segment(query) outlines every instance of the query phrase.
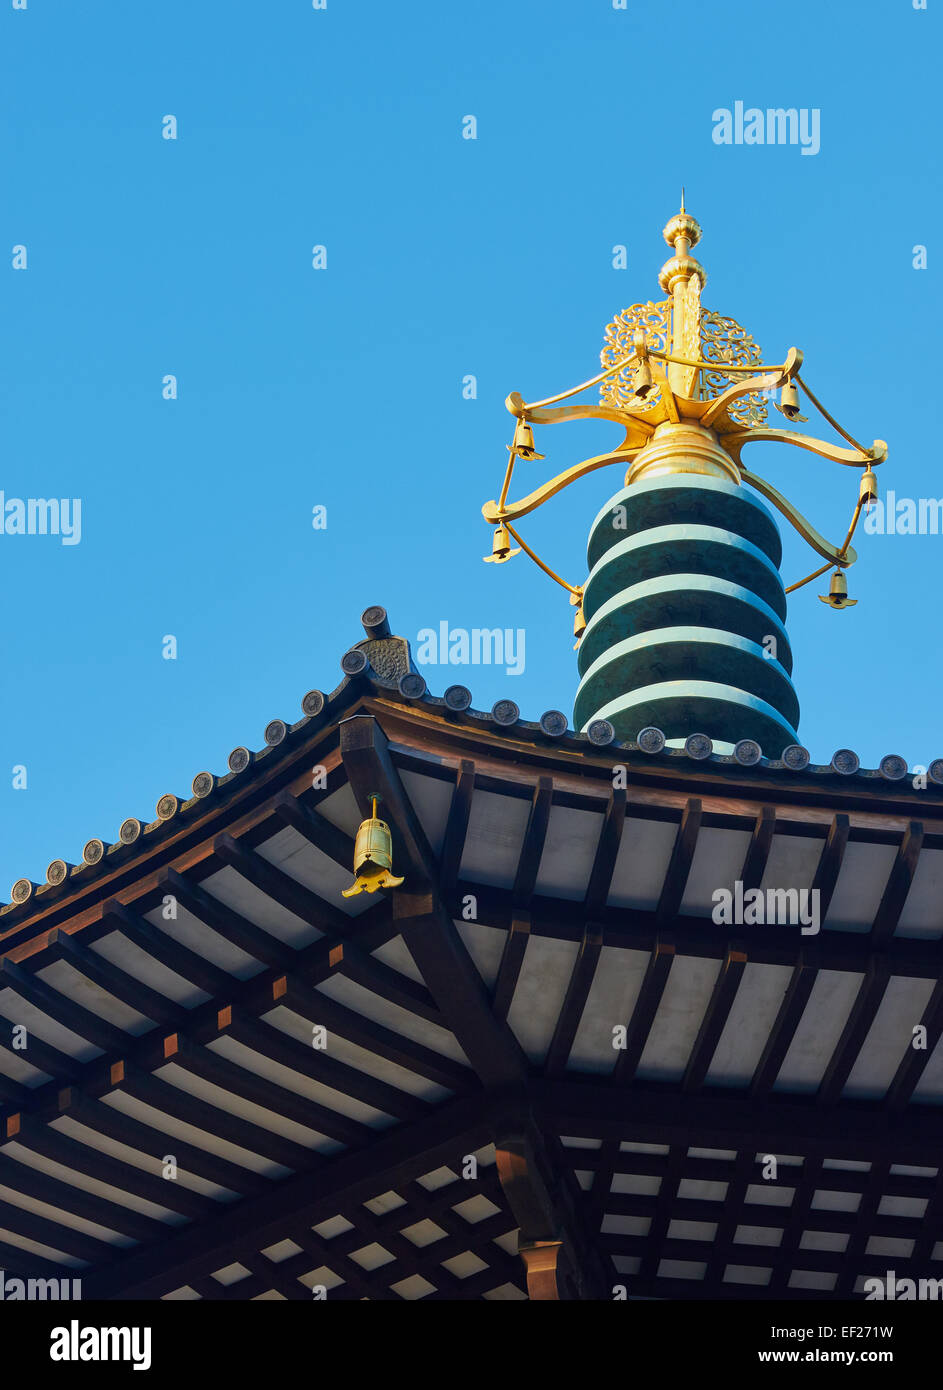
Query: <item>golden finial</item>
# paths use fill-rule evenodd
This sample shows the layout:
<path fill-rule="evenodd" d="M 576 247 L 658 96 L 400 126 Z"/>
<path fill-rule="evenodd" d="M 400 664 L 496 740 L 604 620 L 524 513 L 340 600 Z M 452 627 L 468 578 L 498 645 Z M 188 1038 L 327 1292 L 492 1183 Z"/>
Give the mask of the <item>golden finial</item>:
<path fill-rule="evenodd" d="M 518 392 L 510 393 L 505 404 L 517 423 L 500 497 L 483 505 L 484 519 L 496 529 L 492 557 L 499 564 L 512 553 L 512 540 L 579 604 L 581 589 L 560 577 L 535 554 L 512 524 L 532 512 L 587 473 L 609 464 L 628 465 L 625 482 L 671 473 L 701 473 L 750 485 L 778 510 L 826 564 L 785 589 L 791 593 L 835 566 L 829 596 L 820 596 L 835 609 L 849 606 L 843 572 L 858 558 L 851 544 L 863 508 L 872 504 L 878 492 L 873 469 L 887 458 L 887 445 L 878 439 L 867 449 L 832 418 L 800 374 L 803 353 L 791 347 L 781 362 L 763 363 L 760 347 L 735 320 L 701 306 L 701 293 L 707 278 L 703 266 L 689 253 L 701 241 L 701 226 L 687 210 L 682 186 L 680 210 L 664 225 L 663 236 L 675 253 L 662 267 L 658 278 L 667 296 L 662 302 L 633 304 L 607 326 L 601 373 L 570 389 L 528 404 Z M 740 462 L 743 448 L 754 441 L 787 443 L 840 464 L 865 469 L 849 529 L 841 545 L 828 542 L 783 495 Z M 601 418 L 623 426 L 625 437 L 607 452 L 576 463 L 515 502 L 508 499 L 516 459 L 540 459 L 526 425 Z M 850 449 L 774 426 L 767 420 L 767 404 L 773 392 L 781 390 L 779 409 L 791 422 L 803 422 L 799 390 Z M 562 404 L 598 385 L 600 404 Z M 578 608 L 575 636 L 580 636 Z"/>

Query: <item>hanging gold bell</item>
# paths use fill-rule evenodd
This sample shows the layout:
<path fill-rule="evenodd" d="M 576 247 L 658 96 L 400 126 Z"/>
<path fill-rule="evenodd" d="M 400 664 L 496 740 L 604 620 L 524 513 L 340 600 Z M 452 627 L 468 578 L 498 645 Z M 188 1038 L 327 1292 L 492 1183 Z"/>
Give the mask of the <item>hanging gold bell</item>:
<path fill-rule="evenodd" d="M 355 879 L 350 888 L 341 891 L 343 896 L 350 897 L 364 891 L 372 893 L 381 888 L 392 888 L 402 884 L 405 879 L 392 875 L 392 841 L 389 825 L 376 816 L 377 798 L 372 797 L 372 816 L 361 822 L 356 835 L 354 854 L 354 869 Z"/>
<path fill-rule="evenodd" d="M 577 640 L 574 645 L 574 651 L 579 648 L 587 623 L 584 615 L 582 603 L 582 594 L 581 593 L 571 593 L 570 598 L 570 603 L 576 608 L 573 631 Z"/>
<path fill-rule="evenodd" d="M 526 461 L 536 461 L 546 458 L 536 450 L 532 427 L 530 423 L 523 419 L 519 419 L 516 426 L 513 444 L 507 447 L 519 457 Z"/>
<path fill-rule="evenodd" d="M 876 477 L 870 466 L 862 476 L 859 488 L 859 502 L 868 507 L 878 500 L 878 486 Z"/>
<path fill-rule="evenodd" d="M 520 548 L 511 548 L 510 534 L 505 524 L 499 524 L 495 530 L 493 538 L 493 552 L 491 556 L 482 557 L 486 563 L 505 563 L 513 556 L 520 553 Z"/>
<path fill-rule="evenodd" d="M 648 359 L 646 358 L 641 359 L 633 377 L 632 388 L 635 395 L 640 399 L 645 399 L 654 389 L 654 383 Z"/>
<path fill-rule="evenodd" d="M 837 569 L 831 577 L 829 594 L 826 596 L 818 595 L 821 601 L 836 609 L 843 608 L 847 606 L 853 606 L 859 601 L 850 599 L 847 595 L 847 582 L 841 570 Z"/>
<path fill-rule="evenodd" d="M 798 390 L 794 381 L 789 380 L 782 387 L 780 403 L 775 407 L 791 421 L 800 422 L 806 422 L 808 418 L 801 414 Z"/>

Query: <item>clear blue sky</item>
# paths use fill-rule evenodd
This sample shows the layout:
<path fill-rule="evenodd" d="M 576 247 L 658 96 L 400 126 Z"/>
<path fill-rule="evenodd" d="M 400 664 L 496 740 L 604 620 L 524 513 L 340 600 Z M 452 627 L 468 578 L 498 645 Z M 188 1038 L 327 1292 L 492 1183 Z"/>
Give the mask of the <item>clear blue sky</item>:
<path fill-rule="evenodd" d="M 775 361 L 794 343 L 805 350 L 807 379 L 853 433 L 891 445 L 880 479 L 903 496 L 943 496 L 938 417 L 940 190 L 937 182 L 940 8 L 899 0 L 724 4 L 535 0 L 330 0 L 322 12 L 298 0 L 30 0 L 24 12 L 0 0 L 0 438 L 0 487 L 8 497 L 81 497 L 82 543 L 0 535 L 3 659 L 0 695 L 0 896 L 21 874 L 41 881 L 53 857 L 75 861 L 91 835 L 113 841 L 124 816 L 150 820 L 162 792 L 186 795 L 197 770 L 222 771 L 235 744 L 258 747 L 270 718 L 296 719 L 307 688 L 333 689 L 365 605 L 384 603 L 396 631 L 412 639 L 425 626 L 525 628 L 526 672 L 515 678 L 489 667 L 424 669 L 433 694 L 460 680 L 481 709 L 511 695 L 529 719 L 554 706 L 570 713 L 577 679 L 567 599 L 522 556 L 501 568 L 480 563 L 491 542 L 479 507 L 499 489 L 511 428 L 504 395 L 548 396 L 595 373 L 605 324 L 630 303 L 657 297 L 663 226 L 686 184 L 688 207 L 702 223 L 707 305 L 740 319 Z M 849 585 L 860 606 L 834 614 L 806 588 L 789 603 L 802 736 L 817 761 L 848 745 L 871 767 L 889 750 L 921 763 L 943 754 L 938 598 L 943 536 L 863 536 Z M 833 537 L 844 535 L 858 474 L 792 450 L 756 446 L 749 459 Z M 616 469 L 592 475 L 541 512 L 524 533 L 566 574 L 583 578 L 587 525 L 622 480 Z M 714 145 L 712 112 L 736 103 L 820 110 L 821 148 Z M 605 447 L 618 430 L 597 424 L 543 430 L 548 463 L 520 467 L 533 482 Z M 783 569 L 787 583 L 813 568 L 813 557 L 789 532 Z M 327 270 L 311 269 L 312 245 L 327 246 Z M 928 245 L 928 270 L 911 268 L 916 243 Z M 163 635 L 177 636 L 178 660 L 162 660 Z M 628 247 L 628 269 L 612 269 L 612 246 Z M 178 400 L 162 399 L 164 375 L 178 377 Z M 28 270 L 12 269 L 13 246 L 27 246 Z M 311 528 L 314 505 L 328 507 L 327 530 Z M 12 789 L 12 768 L 27 766 L 28 790 Z M 462 399 L 464 375 L 477 376 L 478 399 Z M 166 114 L 178 119 L 177 141 L 161 138 Z M 478 140 L 462 139 L 464 116 L 477 117 Z"/>

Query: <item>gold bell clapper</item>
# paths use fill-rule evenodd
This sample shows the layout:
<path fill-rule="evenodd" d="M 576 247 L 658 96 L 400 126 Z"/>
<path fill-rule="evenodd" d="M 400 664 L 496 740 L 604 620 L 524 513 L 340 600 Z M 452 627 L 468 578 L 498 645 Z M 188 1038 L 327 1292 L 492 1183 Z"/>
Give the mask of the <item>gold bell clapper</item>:
<path fill-rule="evenodd" d="M 512 548 L 510 534 L 505 524 L 499 524 L 495 529 L 493 537 L 493 550 L 492 555 L 483 557 L 485 562 L 494 563 L 505 563 L 513 556 L 520 553 L 520 547 Z"/>
<path fill-rule="evenodd" d="M 392 841 L 389 825 L 377 817 L 377 797 L 372 797 L 372 816 L 362 821 L 356 835 L 354 854 L 354 869 L 355 879 L 350 888 L 341 891 L 344 897 L 350 897 L 365 891 L 371 893 L 381 888 L 393 888 L 402 884 L 405 880 L 392 874 Z"/>
<path fill-rule="evenodd" d="M 519 419 L 515 429 L 513 444 L 508 447 L 510 451 L 525 461 L 535 461 L 542 460 L 546 457 L 536 450 L 533 432 L 531 424 L 523 419 Z"/>
<path fill-rule="evenodd" d="M 847 593 L 847 580 L 840 569 L 835 571 L 831 577 L 829 594 L 827 596 L 817 595 L 821 601 L 836 609 L 854 605 L 859 601 L 849 599 Z"/>
<path fill-rule="evenodd" d="M 806 422 L 808 418 L 801 414 L 798 390 L 794 381 L 789 380 L 782 387 L 780 403 L 775 407 L 791 421 L 798 422 Z"/>

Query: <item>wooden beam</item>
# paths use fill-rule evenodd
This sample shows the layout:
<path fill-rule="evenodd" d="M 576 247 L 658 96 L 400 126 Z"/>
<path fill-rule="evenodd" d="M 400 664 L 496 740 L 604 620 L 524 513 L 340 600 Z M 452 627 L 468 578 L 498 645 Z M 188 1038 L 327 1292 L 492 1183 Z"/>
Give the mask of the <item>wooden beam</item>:
<path fill-rule="evenodd" d="M 464 849 L 475 785 L 475 765 L 471 760 L 461 759 L 452 796 L 440 857 L 439 888 L 444 898 L 451 898 L 458 880 Z"/>
<path fill-rule="evenodd" d="M 199 885 L 190 882 L 171 867 L 167 867 L 159 877 L 159 886 L 165 895 L 171 896 L 190 915 L 225 941 L 269 968 L 285 970 L 291 968 L 297 953 L 295 949 L 214 897 Z"/>
<path fill-rule="evenodd" d="M 523 1081 L 528 1071 L 527 1059 L 506 1023 L 492 1014 L 482 981 L 457 930 L 437 891 L 438 868 L 423 830 L 391 758 L 385 735 L 374 718 L 360 715 L 341 724 L 341 755 L 362 812 L 367 813 L 371 796 L 378 795 L 392 829 L 395 871 L 406 878 L 406 884 L 393 893 L 394 918 L 429 990 L 478 1076 L 486 1084 L 505 1084 Z"/>
<path fill-rule="evenodd" d="M 66 961 L 75 971 L 91 983 L 104 990 L 129 1008 L 152 1020 L 155 1025 L 162 1026 L 184 1027 L 190 1013 L 162 994 L 133 977 L 100 954 L 82 945 L 75 937 L 60 929 L 53 929 L 49 936 L 49 953 L 51 957 Z M 45 965 L 45 953 L 42 958 Z"/>
<path fill-rule="evenodd" d="M 744 892 L 759 887 L 764 875 L 769 856 L 776 824 L 776 811 L 773 806 L 763 805 L 758 813 L 740 875 Z"/>
<path fill-rule="evenodd" d="M 650 1030 L 661 1001 L 675 956 L 675 946 L 672 942 L 656 939 L 636 1000 L 631 1019 L 627 1024 L 626 1048 L 618 1051 L 612 1077 L 613 1082 L 620 1087 L 628 1085 L 633 1079 L 646 1045 Z"/>
<path fill-rule="evenodd" d="M 104 1052 L 120 1052 L 127 1040 L 127 1035 L 49 985 L 24 967 L 13 963 L 7 956 L 0 959 L 0 988 L 8 988 L 53 1021 Z"/>
<path fill-rule="evenodd" d="M 282 1005 L 315 1025 L 320 1025 L 375 1055 L 383 1057 L 453 1092 L 464 1092 L 474 1088 L 475 1076 L 470 1069 L 448 1057 L 374 1022 L 365 1016 L 350 1009 L 320 991 L 305 988 L 290 978 L 275 982 L 271 1007 Z"/>
<path fill-rule="evenodd" d="M 552 806 L 553 788 L 552 778 L 541 776 L 538 780 L 533 792 L 531 806 L 524 834 L 513 890 L 513 899 L 516 907 L 526 909 L 534 891 L 546 840 Z"/>
<path fill-rule="evenodd" d="M 908 1104 L 943 1033 L 943 978 L 935 984 L 920 1021 L 920 1025 L 926 1030 L 925 1047 L 918 1049 L 913 1044 L 915 1040 L 912 1036 L 886 1094 L 886 1102 L 890 1112 L 898 1112 Z"/>
<path fill-rule="evenodd" d="M 250 1239 L 260 1250 L 286 1237 L 289 1227 L 316 1226 L 352 1202 L 364 1202 L 408 1178 L 417 1177 L 453 1160 L 456 1153 L 473 1151 L 490 1140 L 492 1103 L 482 1094 L 443 1105 L 433 1116 L 405 1130 L 400 1128 L 380 1135 L 363 1151 L 345 1152 L 321 1167 L 315 1184 L 310 1173 L 301 1173 L 169 1237 L 159 1247 L 129 1252 L 101 1270 L 93 1270 L 82 1284 L 85 1298 L 153 1298 L 235 1261 Z"/>
<path fill-rule="evenodd" d="M 802 955 L 794 966 L 775 1021 L 766 1042 L 751 1081 L 750 1092 L 751 1099 L 758 1100 L 766 1095 L 772 1090 L 812 991 L 818 972 L 816 968 L 807 965 Z"/>
<path fill-rule="evenodd" d="M 525 909 L 515 909 L 506 938 L 493 990 L 492 1008 L 496 1018 L 507 1019 L 525 957 L 530 931 L 530 915 Z"/>
<path fill-rule="evenodd" d="M 693 861 L 702 814 L 702 802 L 700 798 L 688 798 L 683 811 L 656 911 L 656 920 L 660 923 L 665 923 L 676 916 L 680 907 Z"/>
<path fill-rule="evenodd" d="M 719 972 L 711 997 L 688 1061 L 682 1082 L 682 1090 L 689 1091 L 700 1089 L 703 1085 L 741 983 L 747 960 L 746 951 L 739 945 L 731 945 Z"/>
<path fill-rule="evenodd" d="M 249 883 L 270 897 L 302 921 L 326 935 L 341 935 L 350 922 L 349 916 L 325 900 L 285 872 L 270 863 L 255 850 L 225 833 L 220 833 L 213 842 L 214 852 L 222 862 L 232 868 Z"/>
<path fill-rule="evenodd" d="M 849 834 L 849 816 L 844 813 L 837 813 L 833 817 L 811 886 L 812 891 L 818 891 L 820 895 L 820 921 L 824 924 L 842 865 Z"/>
<path fill-rule="evenodd" d="M 626 813 L 627 799 L 625 790 L 614 788 L 610 794 L 584 902 L 587 913 L 594 917 L 603 908 L 608 898 L 612 877 L 618 857 Z"/>
<path fill-rule="evenodd" d="M 277 795 L 273 803 L 273 811 L 283 823 L 293 829 L 313 846 L 347 872 L 351 870 L 354 852 L 354 841 L 343 831 L 290 791 L 286 791 Z"/>
<path fill-rule="evenodd" d="M 821 1105 L 833 1105 L 839 1098 L 875 1019 L 889 982 L 889 968 L 885 959 L 872 957 L 838 1042 L 824 1073 L 816 1094 L 816 1101 Z"/>
<path fill-rule="evenodd" d="M 915 875 L 924 836 L 924 828 L 921 822 L 910 821 L 903 836 L 869 935 L 872 948 L 880 948 L 894 935 Z"/>
<path fill-rule="evenodd" d="M 415 1120 L 429 1113 L 429 1103 L 337 1059 L 291 1036 L 272 1024 L 232 1007 L 228 1022 L 220 1026 L 219 1036 L 230 1036 L 244 1047 L 337 1093 L 344 1101 L 348 1098 L 400 1120 Z"/>
<path fill-rule="evenodd" d="M 590 921 L 586 927 L 548 1050 L 544 1070 L 547 1075 L 557 1075 L 564 1070 L 583 1015 L 584 1010 L 592 985 L 601 951 L 603 936 L 602 929 Z"/>

